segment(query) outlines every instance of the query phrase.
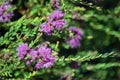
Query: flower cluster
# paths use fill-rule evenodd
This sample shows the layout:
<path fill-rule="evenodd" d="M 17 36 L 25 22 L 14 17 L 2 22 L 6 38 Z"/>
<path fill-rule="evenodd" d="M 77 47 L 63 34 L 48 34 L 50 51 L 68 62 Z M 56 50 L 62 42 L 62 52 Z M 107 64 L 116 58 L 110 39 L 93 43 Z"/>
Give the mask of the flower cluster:
<path fill-rule="evenodd" d="M 42 46 L 39 48 L 38 48 L 37 52 L 38 50 L 39 60 L 40 58 L 39 62 L 36 62 L 38 63 L 34 66 L 38 69 L 43 68 L 45 68 L 43 67 L 47 68 L 53 65 L 53 64 L 55 60 L 55 58 L 50 54 L 52 54 L 52 50 L 51 49 L 44 46 Z"/>
<path fill-rule="evenodd" d="M 69 27 L 70 34 L 69 38 L 71 38 L 66 42 L 72 47 L 70 48 L 75 48 L 80 46 L 80 42 L 82 38 L 83 34 L 83 31 L 82 33 L 81 29 L 74 27 Z"/>
<path fill-rule="evenodd" d="M 59 30 L 57 31 L 63 30 L 64 25 L 65 27 L 66 22 L 67 21 L 63 20 L 63 18 L 65 15 L 60 9 L 60 0 L 52 0 L 52 6 L 56 8 L 57 10 L 53 12 L 52 12 L 50 16 L 48 16 L 48 18 L 47 22 L 44 23 L 40 25 L 40 27 L 39 31 L 47 34 L 50 35 L 54 33 L 54 30 Z M 69 37 L 69 41 L 68 39 L 67 42 L 71 47 L 71 48 L 75 48 L 80 46 L 80 42 L 83 34 L 81 30 L 81 29 L 75 27 L 71 27 L 66 31 L 70 31 L 71 32 Z M 72 36 L 70 35 L 73 34 Z"/>
<path fill-rule="evenodd" d="M 65 14 L 60 10 L 60 0 L 52 0 L 52 6 L 58 10 L 54 10 L 56 11 L 52 12 L 50 16 L 48 16 L 48 20 L 44 23 L 40 25 L 40 27 L 39 31 L 45 33 L 49 35 L 54 33 L 54 30 L 58 30 L 58 31 L 62 30 L 66 23 L 65 19 L 64 21 L 63 18 Z"/>
<path fill-rule="evenodd" d="M 62 0 L 52 0 L 52 7 L 58 9 L 60 9 L 60 1 Z"/>
<path fill-rule="evenodd" d="M 66 23 L 65 20 L 61 19 L 64 17 L 64 13 L 62 11 L 58 10 L 54 11 L 48 18 L 48 21 L 40 25 L 40 27 L 39 31 L 45 33 L 49 35 L 53 33 L 55 31 L 53 30 L 58 30 L 58 31 L 62 30 Z"/>
<path fill-rule="evenodd" d="M 33 63 L 34 61 L 35 65 L 34 63 L 35 67 L 34 65 L 35 69 L 46 68 L 50 67 L 54 64 L 55 60 L 55 57 L 52 56 L 52 50 L 49 48 L 44 46 L 40 46 L 37 50 L 35 50 L 31 48 L 29 48 L 27 43 L 26 43 L 19 45 L 17 49 L 17 53 L 18 51 L 17 55 L 20 60 L 24 60 L 26 63 L 26 65 L 29 65 Z"/>
<path fill-rule="evenodd" d="M 13 12 L 12 11 L 8 11 L 12 8 L 12 5 L 10 5 L 9 0 L 8 2 L 4 2 L 1 6 L 0 4 L 0 22 L 9 22 L 13 15 Z"/>
<path fill-rule="evenodd" d="M 19 45 L 17 49 L 18 54 L 16 55 L 18 56 L 20 60 L 24 59 L 27 53 L 30 49 L 31 48 L 29 48 L 27 43 L 25 43 L 20 45 Z"/>

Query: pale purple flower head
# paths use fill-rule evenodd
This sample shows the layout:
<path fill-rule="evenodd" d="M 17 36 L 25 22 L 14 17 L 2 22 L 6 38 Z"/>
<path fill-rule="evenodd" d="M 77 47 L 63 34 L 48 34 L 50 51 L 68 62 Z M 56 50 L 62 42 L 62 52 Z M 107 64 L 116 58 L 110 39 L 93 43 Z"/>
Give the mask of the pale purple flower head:
<path fill-rule="evenodd" d="M 49 21 L 46 23 L 41 24 L 40 27 L 39 31 L 47 34 L 50 35 L 54 32 L 55 29 L 58 30 L 64 29 L 62 28 L 64 27 L 66 23 L 65 20 L 57 20 L 55 21 Z"/>
<path fill-rule="evenodd" d="M 60 9 L 60 1 L 62 0 L 52 0 L 52 7 L 58 9 Z"/>
<path fill-rule="evenodd" d="M 52 26 L 52 22 L 49 21 L 49 22 L 44 23 L 40 25 L 40 27 L 39 31 L 42 32 L 43 32 L 49 35 L 53 33 L 54 29 L 53 24 Z"/>
<path fill-rule="evenodd" d="M 59 30 L 63 29 L 64 25 L 65 27 L 66 21 L 62 19 L 64 17 L 64 13 L 61 12 L 63 11 L 57 10 L 55 11 L 48 17 L 48 21 L 40 25 L 40 27 L 39 31 L 47 34 L 50 35 L 54 32 L 55 28 L 57 30 Z"/>
<path fill-rule="evenodd" d="M 63 18 L 65 14 L 60 10 L 57 10 L 52 13 L 51 14 L 48 18 L 48 19 L 52 20 L 50 19 L 55 20 L 62 19 Z"/>
<path fill-rule="evenodd" d="M 30 65 L 31 63 L 30 59 L 29 61 L 28 59 L 26 62 L 26 65 Z"/>
<path fill-rule="evenodd" d="M 48 48 L 44 46 L 40 46 L 42 47 L 38 48 L 38 50 L 37 50 L 39 54 L 40 55 L 44 56 L 47 55 L 51 55 L 52 51 L 51 48 Z"/>
<path fill-rule="evenodd" d="M 18 51 L 17 55 L 20 60 L 23 59 L 24 59 L 24 58 L 29 50 L 31 49 L 29 48 L 27 43 L 22 43 L 24 44 L 20 44 L 17 49 L 17 53 Z"/>
<path fill-rule="evenodd" d="M 29 59 L 32 61 L 30 62 L 32 62 L 37 59 L 38 55 L 37 56 L 37 51 L 33 50 L 35 49 L 30 49 L 29 53 L 27 54 Z"/>
<path fill-rule="evenodd" d="M 78 28 L 74 27 L 69 27 L 69 30 L 75 34 L 76 35 L 81 35 L 82 37 L 83 33 L 82 30 Z"/>
<path fill-rule="evenodd" d="M 7 2 L 3 3 L 0 7 L 0 22 L 9 22 L 13 15 L 13 12 L 9 11 L 8 10 L 12 8 L 12 5 L 9 4 L 9 2 Z"/>
<path fill-rule="evenodd" d="M 24 44 L 20 44 L 17 49 L 18 54 L 17 55 L 20 60 L 24 60 L 26 64 L 26 65 L 30 65 L 33 64 L 36 70 L 37 69 L 46 68 L 50 67 L 54 64 L 55 60 L 55 57 L 52 56 L 52 52 L 51 48 L 45 47 L 46 46 L 41 46 L 36 50 L 35 50 L 31 48 L 32 49 L 29 48 L 27 43 L 22 43 Z"/>
<path fill-rule="evenodd" d="M 43 67 L 45 68 L 49 68 L 50 67 L 54 64 L 55 60 L 56 59 L 52 56 L 50 55 L 45 58 Z"/>
<path fill-rule="evenodd" d="M 75 48 L 80 46 L 80 38 L 79 40 L 76 36 L 75 38 L 73 38 L 67 41 L 67 43 L 72 47 L 70 48 Z"/>
<path fill-rule="evenodd" d="M 29 52 L 27 52 L 25 59 L 26 57 L 26 65 L 30 65 L 32 62 L 36 61 L 38 57 L 37 53 L 38 52 L 33 49 L 30 49 Z"/>
<path fill-rule="evenodd" d="M 66 42 L 72 47 L 70 48 L 75 48 L 80 46 L 80 42 L 82 38 L 83 34 L 82 30 L 78 28 L 74 27 L 70 27 L 69 30 L 71 31 L 70 35 L 72 32 L 72 35 L 68 36 L 71 38 Z"/>
<path fill-rule="evenodd" d="M 43 61 L 39 61 L 35 64 L 35 68 L 38 69 L 45 68 L 43 67 L 44 63 Z"/>
<path fill-rule="evenodd" d="M 42 60 L 36 63 L 35 67 L 36 69 L 47 68 L 51 67 L 54 63 L 55 62 L 55 58 L 54 57 L 50 57 L 46 60 Z"/>
<path fill-rule="evenodd" d="M 42 46 L 39 48 L 38 48 L 37 52 L 38 50 L 38 55 L 40 58 L 40 60 L 36 63 L 35 67 L 36 69 L 45 68 L 51 67 L 54 63 L 55 59 L 52 55 L 52 50 L 51 49 L 44 46 Z"/>
<path fill-rule="evenodd" d="M 64 20 L 55 20 L 57 21 L 53 21 L 53 25 L 55 29 L 59 30 L 63 29 L 64 25 L 65 27 L 66 21 Z"/>

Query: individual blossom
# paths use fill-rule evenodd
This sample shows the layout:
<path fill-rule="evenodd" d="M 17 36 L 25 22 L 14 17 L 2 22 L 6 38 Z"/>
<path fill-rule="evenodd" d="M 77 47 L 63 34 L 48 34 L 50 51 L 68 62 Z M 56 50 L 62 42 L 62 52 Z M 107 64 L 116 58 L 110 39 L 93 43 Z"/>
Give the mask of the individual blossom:
<path fill-rule="evenodd" d="M 27 43 L 22 43 L 24 44 L 20 44 L 17 49 L 17 53 L 18 51 L 17 55 L 20 60 L 25 58 L 25 57 L 27 53 L 30 49 L 31 48 L 29 48 Z"/>
<path fill-rule="evenodd" d="M 40 27 L 39 31 L 42 32 L 43 32 L 49 35 L 53 33 L 54 29 L 54 28 L 51 21 L 44 23 L 40 25 Z"/>
<path fill-rule="evenodd" d="M 44 46 L 40 46 L 42 47 L 38 48 L 38 50 L 37 50 L 40 56 L 41 54 L 43 57 L 49 55 L 51 55 L 52 51 L 51 48 L 48 48 Z"/>
<path fill-rule="evenodd" d="M 82 38 L 83 34 L 82 30 L 78 28 L 74 27 L 70 27 L 69 30 L 70 31 L 69 40 L 67 40 L 67 43 L 72 47 L 70 48 L 75 48 L 80 46 L 80 42 Z"/>
<path fill-rule="evenodd" d="M 52 13 L 51 14 L 48 18 L 48 21 L 40 25 L 40 29 L 38 31 L 45 33 L 49 35 L 53 34 L 54 32 L 54 30 L 58 30 L 58 31 L 62 29 L 63 29 L 64 25 L 65 27 L 66 21 L 62 19 L 64 17 L 64 13 L 62 11 L 58 10 L 57 10 Z"/>
<path fill-rule="evenodd" d="M 57 11 L 52 12 L 50 16 L 47 18 L 49 19 L 52 20 L 50 19 L 55 20 L 61 19 L 66 15 L 60 10 L 55 10 Z"/>
<path fill-rule="evenodd" d="M 80 40 L 79 39 L 75 37 L 76 38 L 73 38 L 67 41 L 67 43 L 72 47 L 70 48 L 75 48 L 80 46 Z"/>
<path fill-rule="evenodd" d="M 40 61 L 35 64 L 35 68 L 38 69 L 45 68 L 43 67 L 44 63 L 43 61 Z"/>
<path fill-rule="evenodd" d="M 64 25 L 65 27 L 66 22 L 63 18 L 65 15 L 61 10 L 57 10 L 52 13 L 51 14 L 48 19 L 50 21 L 52 21 L 52 25 L 54 28 L 55 29 L 59 31 L 59 30 L 63 29 Z"/>
<path fill-rule="evenodd" d="M 58 9 L 60 9 L 60 1 L 62 0 L 52 0 L 52 7 Z"/>
<path fill-rule="evenodd" d="M 35 66 L 36 69 L 45 68 L 51 67 L 54 63 L 55 61 L 55 59 L 52 55 L 52 50 L 49 48 L 44 46 L 40 46 L 42 47 L 38 48 L 37 52 L 38 50 L 38 53 L 39 59 Z"/>
<path fill-rule="evenodd" d="M 28 54 L 29 58 L 31 58 L 32 61 L 37 59 L 37 55 L 38 57 L 37 52 L 38 51 L 36 51 L 33 49 L 31 49 Z"/>
<path fill-rule="evenodd" d="M 56 30 L 60 30 L 64 28 L 62 27 L 64 27 L 66 23 L 65 20 L 55 20 L 57 21 L 53 21 L 53 23 L 52 23 L 54 27 Z"/>
<path fill-rule="evenodd" d="M 31 61 L 30 60 L 26 60 L 26 65 L 30 65 L 31 63 Z"/>
<path fill-rule="evenodd" d="M 35 49 L 30 49 L 28 53 L 27 54 L 27 58 L 26 65 L 28 65 L 32 62 L 36 60 L 37 60 L 38 54 L 37 56 L 37 51 L 33 50 Z"/>
<path fill-rule="evenodd" d="M 13 12 L 11 11 L 9 11 L 12 7 L 13 6 L 8 3 L 10 2 L 5 2 L 1 5 L 0 6 L 0 22 L 9 22 L 13 15 Z"/>

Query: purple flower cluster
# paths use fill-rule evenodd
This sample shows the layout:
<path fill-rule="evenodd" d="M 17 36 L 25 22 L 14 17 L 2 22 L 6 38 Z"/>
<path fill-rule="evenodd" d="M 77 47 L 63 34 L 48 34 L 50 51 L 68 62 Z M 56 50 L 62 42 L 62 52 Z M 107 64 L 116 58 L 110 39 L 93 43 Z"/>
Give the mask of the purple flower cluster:
<path fill-rule="evenodd" d="M 1 5 L 0 6 L 0 22 L 9 22 L 13 15 L 13 12 L 9 11 L 12 7 L 12 4 L 11 6 L 9 2 L 5 2 Z"/>
<path fill-rule="evenodd" d="M 52 0 L 52 7 L 58 9 L 60 9 L 60 1 L 62 0 Z"/>
<path fill-rule="evenodd" d="M 53 65 L 55 60 L 55 58 L 50 54 L 52 54 L 52 50 L 51 49 L 44 46 L 40 46 L 42 47 L 38 48 L 37 52 L 38 50 L 38 54 L 40 59 L 35 66 L 35 68 L 39 69 L 42 68 L 47 68 Z"/>
<path fill-rule="evenodd" d="M 26 43 L 19 45 L 17 49 L 18 54 L 16 55 L 18 56 L 20 60 L 25 58 L 25 57 L 27 53 L 30 49 L 31 48 L 29 48 L 27 43 Z"/>
<path fill-rule="evenodd" d="M 53 33 L 54 29 L 53 25 L 52 27 L 52 22 L 50 21 L 47 22 L 42 24 L 41 23 L 39 31 L 42 32 L 49 34 L 49 35 Z"/>
<path fill-rule="evenodd" d="M 52 56 L 52 50 L 50 48 L 43 46 L 40 47 L 36 50 L 29 48 L 27 43 L 25 43 L 20 45 L 19 45 L 17 49 L 17 53 L 18 51 L 17 55 L 20 60 L 24 60 L 26 63 L 26 65 L 31 65 L 29 64 L 35 63 L 34 66 L 35 64 L 35 69 L 46 68 L 50 67 L 54 64 L 55 60 L 55 57 Z"/>
<path fill-rule="evenodd" d="M 56 30 L 59 30 L 57 31 L 62 30 L 66 23 L 64 19 L 63 21 L 64 13 L 62 11 L 58 10 L 57 10 L 55 11 L 48 17 L 48 21 L 40 25 L 40 27 L 39 31 L 45 33 L 47 33 L 49 35 L 53 33 L 55 29 Z"/>
<path fill-rule="evenodd" d="M 63 18 L 65 14 L 61 11 L 59 10 L 54 11 L 51 15 L 50 15 L 48 19 L 51 20 L 58 20 Z"/>
<path fill-rule="evenodd" d="M 59 30 L 57 31 L 63 30 L 64 25 L 65 27 L 66 22 L 67 21 L 63 20 L 63 18 L 65 15 L 60 9 L 60 1 L 62 0 L 52 0 L 52 7 L 53 7 L 58 10 L 54 10 L 56 11 L 52 12 L 50 16 L 48 16 L 48 18 L 47 22 L 44 23 L 40 25 L 40 27 L 39 31 L 47 34 L 50 35 L 54 33 L 54 30 Z M 80 46 L 80 42 L 83 35 L 82 31 L 81 30 L 81 29 L 74 27 L 70 27 L 68 30 L 71 32 L 69 37 L 69 41 L 68 39 L 67 42 L 71 47 L 71 48 L 75 48 Z"/>
<path fill-rule="evenodd" d="M 70 35 L 69 37 L 71 38 L 66 42 L 72 47 L 70 48 L 75 48 L 80 46 L 80 42 L 82 38 L 83 34 L 82 30 L 78 28 L 74 27 L 69 27 Z"/>

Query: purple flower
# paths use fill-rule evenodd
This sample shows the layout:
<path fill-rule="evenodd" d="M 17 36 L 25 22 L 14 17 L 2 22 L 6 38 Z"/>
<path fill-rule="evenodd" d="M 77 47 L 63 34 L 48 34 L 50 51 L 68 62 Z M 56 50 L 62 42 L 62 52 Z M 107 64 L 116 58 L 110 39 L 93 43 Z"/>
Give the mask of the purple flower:
<path fill-rule="evenodd" d="M 66 22 L 66 21 L 62 19 L 64 17 L 64 13 L 61 12 L 63 11 L 57 10 L 55 11 L 48 17 L 48 21 L 40 25 L 40 29 L 38 31 L 45 33 L 49 35 L 50 35 L 54 32 L 55 28 L 56 30 L 60 30 L 65 26 Z"/>
<path fill-rule="evenodd" d="M 30 65 L 31 61 L 29 60 L 27 60 L 26 63 L 26 65 Z"/>
<path fill-rule="evenodd" d="M 48 56 L 45 58 L 43 67 L 47 68 L 52 66 L 54 64 L 55 60 L 55 58 L 54 57 L 49 55 L 50 56 Z"/>
<path fill-rule="evenodd" d="M 40 46 L 42 47 L 38 48 L 38 50 L 37 50 L 39 54 L 40 55 L 44 56 L 45 55 L 49 55 L 53 52 L 52 51 L 51 49 L 44 46 Z"/>
<path fill-rule="evenodd" d="M 0 6 L 0 22 L 9 22 L 13 15 L 13 12 L 9 11 L 7 11 L 13 7 L 8 3 L 10 2 L 6 2 L 4 3 Z"/>
<path fill-rule="evenodd" d="M 55 29 L 60 30 L 64 27 L 66 23 L 65 20 L 55 20 L 57 21 L 53 21 L 53 23 L 52 23 L 55 28 Z"/>
<path fill-rule="evenodd" d="M 60 9 L 60 1 L 62 0 L 52 0 L 52 7 L 58 9 Z"/>
<path fill-rule="evenodd" d="M 44 61 L 40 61 L 36 63 L 35 68 L 38 69 L 43 68 L 44 63 L 42 62 Z"/>
<path fill-rule="evenodd" d="M 80 40 L 77 38 L 73 38 L 67 41 L 67 42 L 71 47 L 72 48 L 79 47 L 80 45 Z"/>
<path fill-rule="evenodd" d="M 30 49 L 29 53 L 27 53 L 27 58 L 26 65 L 28 65 L 32 63 L 33 61 L 37 60 L 38 54 L 37 56 L 37 51 L 33 50 L 35 49 Z"/>
<path fill-rule="evenodd" d="M 38 50 L 38 55 L 40 58 L 38 59 L 40 59 L 35 66 L 36 69 L 45 68 L 51 67 L 54 63 L 55 59 L 51 54 L 52 54 L 52 50 L 51 49 L 44 46 L 42 46 L 39 48 L 38 48 L 37 52 Z"/>
<path fill-rule="evenodd" d="M 75 27 L 71 27 L 68 29 L 72 32 L 69 34 L 73 34 L 69 36 L 71 38 L 66 42 L 72 47 L 70 48 L 75 48 L 80 46 L 80 42 L 82 38 L 83 34 L 83 31 L 82 33 L 81 29 Z"/>
<path fill-rule="evenodd" d="M 78 28 L 74 27 L 69 27 L 69 30 L 75 34 L 78 35 L 82 36 L 83 34 L 82 30 Z"/>
<path fill-rule="evenodd" d="M 65 14 L 60 10 L 57 10 L 52 13 L 51 14 L 48 18 L 48 19 L 52 20 L 50 19 L 55 20 L 62 19 L 63 18 Z"/>
<path fill-rule="evenodd" d="M 28 58 L 31 59 L 31 63 L 32 62 L 37 59 L 38 55 L 37 56 L 37 51 L 33 50 L 35 49 L 30 49 L 30 50 L 28 54 Z"/>
<path fill-rule="evenodd" d="M 5 14 L 4 13 L 1 17 L 0 15 L 0 22 L 9 22 L 13 15 L 14 14 L 10 12 Z"/>
<path fill-rule="evenodd" d="M 41 24 L 40 27 L 39 31 L 42 32 L 47 33 L 49 35 L 53 33 L 54 29 L 53 25 L 52 27 L 52 22 L 49 21 L 49 22 Z"/>
<path fill-rule="evenodd" d="M 17 55 L 20 60 L 23 59 L 24 59 L 24 58 L 29 50 L 31 49 L 29 48 L 27 43 L 22 43 L 24 44 L 20 44 L 17 49 L 18 54 Z"/>
<path fill-rule="evenodd" d="M 24 60 L 26 64 L 26 65 L 30 65 L 33 64 L 36 69 L 46 68 L 50 67 L 54 64 L 55 60 L 55 57 L 52 56 L 52 52 L 51 48 L 50 48 L 43 46 L 39 47 L 37 50 L 31 49 L 29 48 L 27 43 L 22 43 L 24 44 L 19 45 L 17 49 L 18 54 L 17 55 L 20 60 Z"/>

